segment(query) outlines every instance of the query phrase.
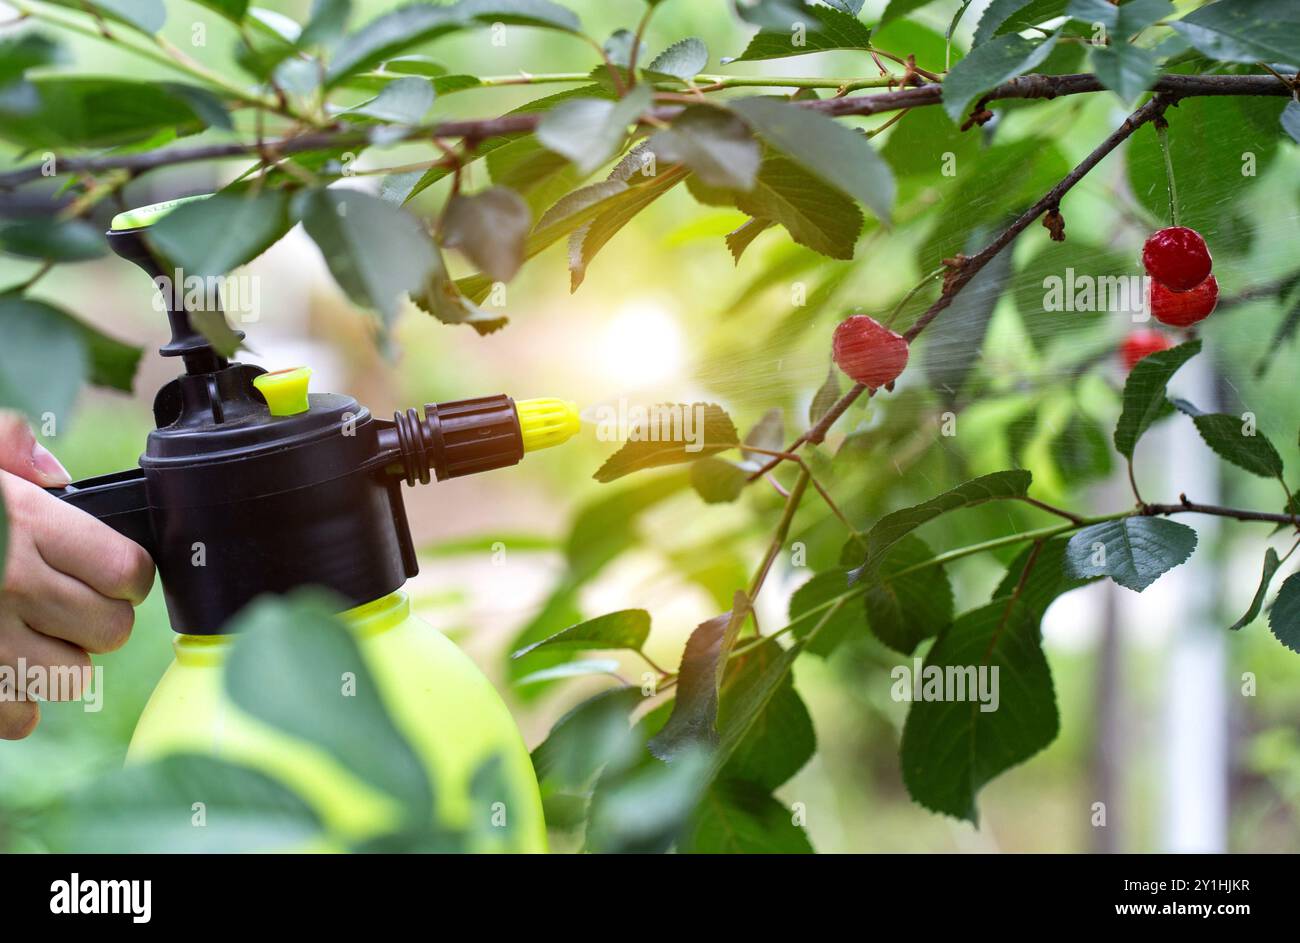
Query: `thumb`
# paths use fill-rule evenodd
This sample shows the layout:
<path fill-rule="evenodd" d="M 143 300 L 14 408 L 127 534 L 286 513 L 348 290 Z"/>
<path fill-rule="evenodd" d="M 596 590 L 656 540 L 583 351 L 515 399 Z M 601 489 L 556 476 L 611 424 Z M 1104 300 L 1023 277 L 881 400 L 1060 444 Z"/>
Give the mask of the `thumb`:
<path fill-rule="evenodd" d="M 14 412 L 0 411 L 0 470 L 6 471 L 43 487 L 58 487 L 68 484 L 71 480 L 69 473 L 51 453 L 36 441 L 30 429 L 22 416 Z"/>

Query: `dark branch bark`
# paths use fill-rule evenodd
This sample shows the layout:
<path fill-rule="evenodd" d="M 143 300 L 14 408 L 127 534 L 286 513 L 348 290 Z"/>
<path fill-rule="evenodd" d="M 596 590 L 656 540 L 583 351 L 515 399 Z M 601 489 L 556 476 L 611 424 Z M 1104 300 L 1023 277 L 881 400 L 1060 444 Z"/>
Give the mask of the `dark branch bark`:
<path fill-rule="evenodd" d="M 121 169 L 137 175 L 162 166 L 253 155 L 261 150 L 255 141 L 193 147 L 173 147 L 153 152 L 102 157 L 69 157 L 56 161 L 56 173 L 98 173 Z M 1269 75 L 1221 76 L 1194 76 L 1172 75 L 1159 78 L 1154 89 L 1172 99 L 1202 96 L 1261 96 L 1288 95 L 1292 92 L 1279 80 Z M 942 86 L 935 84 L 878 94 L 795 103 L 834 117 L 869 115 L 942 103 Z M 1091 74 L 1021 76 L 990 91 L 981 101 L 1012 99 L 1045 99 L 1102 91 L 1105 87 Z M 461 138 L 471 142 L 512 133 L 531 131 L 540 119 L 541 114 L 518 114 L 486 119 L 452 121 L 411 129 L 404 139 Z M 270 152 L 286 156 L 329 147 L 366 145 L 369 132 L 341 127 L 337 130 L 312 132 L 264 144 Z M 0 188 L 8 189 L 42 177 L 41 164 L 34 164 L 0 174 Z M 653 121 L 671 121 L 681 110 L 681 105 L 656 108 L 647 116 Z"/>

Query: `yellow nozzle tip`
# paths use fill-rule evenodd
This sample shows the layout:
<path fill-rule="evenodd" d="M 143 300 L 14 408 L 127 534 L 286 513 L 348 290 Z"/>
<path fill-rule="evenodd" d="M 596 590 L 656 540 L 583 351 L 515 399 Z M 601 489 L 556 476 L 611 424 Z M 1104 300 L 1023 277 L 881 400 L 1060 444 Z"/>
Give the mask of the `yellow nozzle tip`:
<path fill-rule="evenodd" d="M 524 451 L 529 452 L 563 444 L 579 432 L 581 424 L 577 407 L 574 403 L 554 398 L 539 398 L 515 402 L 521 431 Z"/>
<path fill-rule="evenodd" d="M 253 383 L 266 401 L 272 416 L 292 416 L 309 410 L 308 389 L 311 372 L 309 367 L 297 367 L 265 373 L 254 378 Z"/>

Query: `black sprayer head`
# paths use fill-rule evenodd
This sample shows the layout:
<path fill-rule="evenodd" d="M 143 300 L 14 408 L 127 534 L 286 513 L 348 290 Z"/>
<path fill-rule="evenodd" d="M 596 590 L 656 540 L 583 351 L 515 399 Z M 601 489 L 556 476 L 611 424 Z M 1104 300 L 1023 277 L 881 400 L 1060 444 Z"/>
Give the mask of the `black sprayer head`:
<path fill-rule="evenodd" d="M 306 585 L 325 586 L 355 605 L 371 601 L 397 589 L 419 569 L 401 498 L 401 485 L 465 475 L 516 464 L 527 451 L 565 442 L 579 427 L 574 406 L 554 399 L 516 403 L 504 394 L 396 412 L 392 421 L 377 419 L 350 395 L 306 392 L 311 370 L 299 368 L 270 373 L 257 366 L 229 361 L 213 347 L 178 291 L 172 291 L 167 306 L 172 337 L 159 353 L 181 357 L 186 371 L 160 388 L 154 400 L 155 429 L 149 434 L 138 468 L 75 483 L 55 492 L 145 547 L 157 564 L 174 630 L 191 634 L 217 634 L 246 603 L 263 593 L 284 593 Z M 148 226 L 186 199 L 120 215 L 107 236 L 113 251 L 143 268 L 153 280 L 178 276 L 148 241 Z M 201 323 L 225 322 L 220 310 L 203 312 Z"/>

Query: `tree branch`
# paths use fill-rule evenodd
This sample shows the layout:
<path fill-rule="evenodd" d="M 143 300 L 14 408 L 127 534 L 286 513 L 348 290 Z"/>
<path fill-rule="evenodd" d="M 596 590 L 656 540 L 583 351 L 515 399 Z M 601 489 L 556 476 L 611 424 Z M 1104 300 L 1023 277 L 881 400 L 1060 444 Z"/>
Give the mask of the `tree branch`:
<path fill-rule="evenodd" d="M 152 152 L 94 157 L 70 157 L 57 160 L 56 173 L 97 173 L 120 168 L 136 175 L 164 166 L 258 154 L 258 146 L 252 142 L 234 142 L 226 144 L 168 148 Z M 1292 94 L 1285 84 L 1268 75 L 1224 76 L 1196 76 L 1172 75 L 1159 78 L 1154 89 L 1172 99 L 1200 96 L 1268 96 Z M 831 117 L 862 116 L 942 103 L 942 86 L 928 85 L 879 94 L 794 102 L 796 106 L 819 111 Z M 455 120 L 409 129 L 401 141 L 454 137 L 473 141 L 533 130 L 543 115 L 537 113 L 506 115 L 490 119 Z M 1101 91 L 1105 87 L 1091 74 L 1021 76 L 992 90 L 983 99 L 989 101 L 1008 99 L 1044 99 Z M 266 143 L 278 154 L 288 155 L 332 147 L 365 145 L 370 141 L 370 131 L 338 126 Z M 0 174 L 0 188 L 8 189 L 41 177 L 42 164 L 34 164 Z M 683 108 L 679 104 L 651 109 L 642 120 L 648 124 L 671 121 Z"/>

